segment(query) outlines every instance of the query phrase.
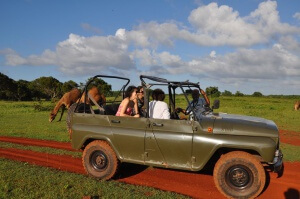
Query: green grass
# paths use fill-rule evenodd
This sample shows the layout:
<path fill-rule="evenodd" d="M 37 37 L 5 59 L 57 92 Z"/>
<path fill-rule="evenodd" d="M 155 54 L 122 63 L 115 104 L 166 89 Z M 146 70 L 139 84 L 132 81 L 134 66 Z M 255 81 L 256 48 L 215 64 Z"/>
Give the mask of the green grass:
<path fill-rule="evenodd" d="M 216 112 L 223 112 L 235 114 L 239 114 L 260 117 L 272 120 L 276 123 L 280 130 L 281 129 L 293 131 L 300 132 L 300 111 L 295 111 L 294 108 L 295 99 L 282 98 L 260 97 L 220 97 L 220 109 L 216 110 Z"/>
<path fill-rule="evenodd" d="M 81 198 L 85 196 L 91 196 L 95 198 L 163 198 L 161 199 L 170 198 L 187 198 L 184 196 L 169 192 L 162 191 L 147 187 L 130 185 L 114 181 L 101 181 L 95 180 L 89 177 L 77 174 L 64 172 L 48 168 L 31 165 L 27 163 L 17 162 L 0 158 L 0 198 L 73 198 L 71 199 Z"/>
<path fill-rule="evenodd" d="M 34 102 L 12 102 L 0 101 L 0 135 L 4 136 L 12 136 L 33 138 L 49 140 L 62 141 L 69 141 L 69 137 L 66 128 L 66 124 L 65 120 L 66 116 L 66 111 L 61 122 L 56 122 L 56 120 L 49 124 L 48 118 L 49 119 L 50 110 L 43 110 L 41 111 L 35 110 Z M 43 102 L 42 106 L 48 109 L 55 106 L 50 102 Z"/>
<path fill-rule="evenodd" d="M 300 161 L 300 147 L 298 146 L 296 146 L 288 144 L 281 143 L 280 147 L 282 151 L 282 152 L 284 155 L 284 161 L 289 161 L 293 162 L 296 161 Z"/>

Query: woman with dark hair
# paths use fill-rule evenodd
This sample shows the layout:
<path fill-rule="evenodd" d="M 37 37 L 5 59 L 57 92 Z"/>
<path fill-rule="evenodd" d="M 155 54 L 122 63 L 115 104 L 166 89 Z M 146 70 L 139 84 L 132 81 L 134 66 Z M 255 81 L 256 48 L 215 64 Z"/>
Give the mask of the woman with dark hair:
<path fill-rule="evenodd" d="M 164 92 L 160 89 L 155 89 L 152 93 L 153 102 L 152 100 L 149 104 L 149 114 L 150 118 L 161 119 L 170 119 L 170 114 L 169 109 L 167 103 L 163 102 L 165 96 Z"/>
<path fill-rule="evenodd" d="M 119 106 L 118 110 L 116 114 L 116 116 L 120 116 L 135 117 L 139 117 L 139 114 L 137 104 L 137 99 L 136 101 L 137 95 L 137 88 L 134 86 L 129 86 L 125 92 L 125 97 Z M 133 113 L 134 112 L 137 114 L 133 115 Z M 133 111 L 134 110 L 136 111 Z"/>

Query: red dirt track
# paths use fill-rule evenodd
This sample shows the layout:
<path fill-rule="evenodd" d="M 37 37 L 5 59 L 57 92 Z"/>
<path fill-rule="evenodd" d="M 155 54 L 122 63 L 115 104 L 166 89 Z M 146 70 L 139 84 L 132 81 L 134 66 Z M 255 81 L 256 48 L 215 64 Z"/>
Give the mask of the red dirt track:
<path fill-rule="evenodd" d="M 300 132 L 296 132 L 284 130 L 280 130 L 279 133 L 280 131 L 280 141 L 283 143 L 299 146 L 300 146 Z"/>
<path fill-rule="evenodd" d="M 208 172 L 199 172 L 197 173 L 166 169 L 150 168 L 145 166 L 128 164 L 122 164 L 120 172 L 116 178 L 117 181 L 138 185 L 142 185 L 179 193 L 195 198 L 206 198 L 215 199 L 224 198 L 217 190 L 214 184 L 212 175 Z M 37 165 L 49 167 L 65 171 L 81 174 L 85 174 L 82 164 L 81 159 L 66 155 L 56 155 L 26 150 L 7 148 L 0 148 L 0 156 L 9 159 L 26 162 Z M 300 162 L 292 163 L 288 162 L 283 165 L 285 167 L 283 176 L 277 179 L 277 174 L 273 173 L 268 173 L 267 182 L 267 186 L 263 193 L 258 197 L 263 199 L 272 198 L 299 198 L 300 186 Z M 51 147 L 60 149 L 71 150 L 70 143 L 64 143 L 60 142 L 31 139 L 3 137 L 0 137 L 0 141 L 45 147 Z"/>

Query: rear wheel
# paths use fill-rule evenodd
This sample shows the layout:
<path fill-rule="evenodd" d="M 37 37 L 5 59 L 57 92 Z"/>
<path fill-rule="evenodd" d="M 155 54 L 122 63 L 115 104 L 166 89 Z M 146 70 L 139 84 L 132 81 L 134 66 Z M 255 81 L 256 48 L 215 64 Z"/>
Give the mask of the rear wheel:
<path fill-rule="evenodd" d="M 115 153 L 108 143 L 104 141 L 97 140 L 92 142 L 86 146 L 84 150 L 82 159 L 84 168 L 87 173 L 91 176 L 95 178 L 107 180 L 111 179 L 116 173 L 118 169 L 119 165 L 119 161 Z"/>
<path fill-rule="evenodd" d="M 262 165 L 258 159 L 252 155 L 248 153 L 239 151 L 235 151 L 226 154 L 221 157 L 216 164 L 214 170 L 214 181 L 219 191 L 227 197 L 230 198 L 254 198 L 258 196 L 264 188 L 266 179 L 265 171 Z"/>

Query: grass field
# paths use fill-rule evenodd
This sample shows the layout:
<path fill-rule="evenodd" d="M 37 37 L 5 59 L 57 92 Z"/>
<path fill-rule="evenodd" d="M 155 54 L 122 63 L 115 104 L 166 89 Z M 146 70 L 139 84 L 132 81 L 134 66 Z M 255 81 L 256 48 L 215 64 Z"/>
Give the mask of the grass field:
<path fill-rule="evenodd" d="M 187 198 L 185 197 L 174 193 L 162 191 L 147 187 L 130 185 L 114 181 L 99 181 L 82 175 L 64 172 L 53 169 L 31 165 L 25 163 L 12 161 L 0 158 L 0 198 L 46 198 L 66 198 L 79 199 L 85 196 L 90 196 L 93 198 L 160 198 L 164 199 L 169 198 Z"/>
<path fill-rule="evenodd" d="M 219 110 L 216 111 L 221 112 L 239 114 L 260 117 L 272 120 L 276 123 L 280 130 L 281 129 L 293 131 L 300 132 L 300 111 L 295 111 L 294 108 L 295 99 L 278 98 L 258 97 L 221 97 L 220 100 L 221 101 Z"/>
<path fill-rule="evenodd" d="M 0 198 L 27 198 L 81 198 L 84 196 L 96 196 L 104 198 L 144 198 L 148 197 L 159 198 L 185 198 L 177 194 L 156 190 L 151 188 L 129 185 L 114 181 L 104 182 L 94 180 L 85 176 L 63 172 L 52 169 L 29 165 L 25 163 L 16 162 L 0 158 Z M 14 102 L 0 101 L 0 136 L 14 136 L 67 142 L 70 139 L 66 130 L 65 115 L 62 122 L 55 122 L 49 123 L 48 120 L 50 111 L 55 105 L 50 102 L 44 102 L 40 103 L 34 102 Z M 261 117 L 275 121 L 279 128 L 300 133 L 300 111 L 293 111 L 294 99 L 258 97 L 220 97 L 220 108 L 215 112 L 223 112 Z M 41 147 L 25 146 L 0 142 L 0 147 L 5 148 L 16 148 L 50 153 L 71 155 L 74 157 L 80 157 L 80 153 Z M 290 145 L 282 143 L 281 147 L 285 156 L 285 161 L 300 161 L 300 147 Z M 178 106 L 185 108 L 185 103 L 183 97 L 179 97 Z"/>

